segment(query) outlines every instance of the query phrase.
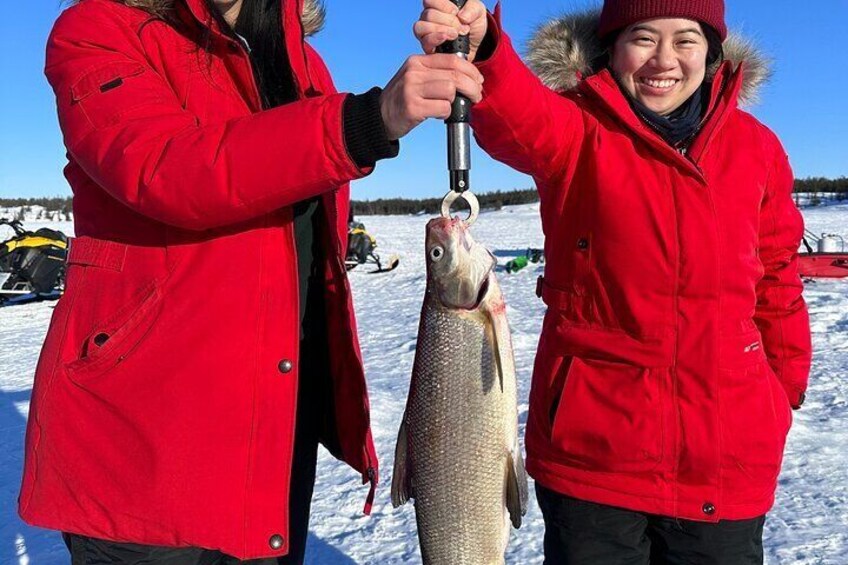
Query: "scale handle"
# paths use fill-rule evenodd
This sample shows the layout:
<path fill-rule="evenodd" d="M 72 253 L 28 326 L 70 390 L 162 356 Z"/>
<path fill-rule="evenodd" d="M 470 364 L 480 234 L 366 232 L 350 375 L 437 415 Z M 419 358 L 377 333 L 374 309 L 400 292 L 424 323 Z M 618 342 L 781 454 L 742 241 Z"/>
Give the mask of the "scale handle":
<path fill-rule="evenodd" d="M 447 54 L 456 54 L 466 60 L 470 52 L 470 40 L 468 35 L 463 35 L 454 40 L 445 42 L 437 48 L 437 52 Z M 452 107 L 452 113 L 445 123 L 468 123 L 470 119 L 470 101 L 464 96 L 458 95 L 454 101 Z M 467 0 L 451 0 L 460 10 L 465 6 Z"/>
<path fill-rule="evenodd" d="M 451 191 L 459 193 L 467 191 L 470 186 L 470 125 L 469 127 L 471 102 L 466 96 L 458 94 L 452 104 L 451 115 L 446 119 L 448 138 L 448 166 L 450 173 Z M 445 42 L 437 48 L 437 52 L 456 55 L 467 60 L 470 50 L 470 40 L 468 35 L 463 35 L 454 40 Z M 467 0 L 451 0 L 460 10 L 465 6 Z"/>

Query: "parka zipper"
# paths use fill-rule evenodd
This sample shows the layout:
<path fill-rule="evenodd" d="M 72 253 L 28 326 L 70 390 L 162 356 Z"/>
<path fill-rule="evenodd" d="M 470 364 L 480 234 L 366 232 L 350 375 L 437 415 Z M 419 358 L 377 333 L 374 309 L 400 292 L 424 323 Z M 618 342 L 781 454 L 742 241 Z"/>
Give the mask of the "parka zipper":
<path fill-rule="evenodd" d="M 297 430 L 297 423 L 298 399 L 300 384 L 300 346 L 299 341 L 289 356 L 294 360 L 294 369 L 297 376 L 293 381 L 294 412 L 290 429 L 290 435 L 291 439 L 288 456 L 288 484 L 290 483 L 293 472 L 295 445 Z M 231 41 L 230 45 L 236 48 L 239 54 L 246 62 L 255 103 L 260 111 L 266 111 L 249 54 L 250 48 L 246 39 L 233 32 L 238 39 L 227 38 Z M 291 244 L 294 265 L 298 265 L 298 253 L 295 238 L 293 208 L 290 207 L 292 214 L 287 225 L 284 229 Z M 294 311 L 299 313 L 300 305 L 300 289 L 298 277 L 296 272 L 295 280 L 292 286 L 294 290 Z M 299 316 L 294 316 L 295 324 L 290 330 L 290 335 L 300 336 Z M 264 227 L 270 230 L 269 214 L 265 214 Z M 285 211 L 279 211 L 277 214 L 284 215 Z M 291 521 L 289 516 L 289 531 L 291 527 Z M 289 489 L 289 502 L 292 494 Z"/>
<path fill-rule="evenodd" d="M 335 263 L 339 271 L 336 276 L 342 280 L 346 295 L 350 296 L 351 290 L 345 272 L 342 245 L 337 232 L 337 225 L 339 216 L 337 203 L 334 194 L 331 198 L 332 204 L 332 218 L 329 226 L 336 250 L 334 254 L 336 259 Z M 366 501 L 364 510 L 366 514 L 370 514 L 376 490 L 376 469 L 366 445 L 364 452 L 367 467 L 365 475 L 371 485 Z M 259 102 L 259 107 L 264 109 L 249 54 L 250 48 L 245 39 L 236 34 L 240 41 L 230 39 L 243 56 L 247 56 L 247 63 L 253 92 Z M 366 423 L 366 430 L 371 430 L 370 406 L 363 405 Z M 290 223 L 288 231 L 290 239 L 294 243 L 294 225 Z M 299 306 L 299 286 L 295 284 L 296 292 L 295 301 Z M 295 438 L 296 428 L 296 417 L 294 421 L 291 438 Z M 294 453 L 294 442 L 291 444 L 290 461 L 293 461 Z M 295 264 L 297 264 L 297 252 L 296 245 L 292 245 L 295 256 Z M 295 399 L 296 397 L 299 383 L 295 382 Z M 295 335 L 299 335 L 299 329 L 295 328 Z M 305 98 L 301 94 L 297 99 L 301 100 Z M 299 375 L 299 353 L 297 366 Z"/>

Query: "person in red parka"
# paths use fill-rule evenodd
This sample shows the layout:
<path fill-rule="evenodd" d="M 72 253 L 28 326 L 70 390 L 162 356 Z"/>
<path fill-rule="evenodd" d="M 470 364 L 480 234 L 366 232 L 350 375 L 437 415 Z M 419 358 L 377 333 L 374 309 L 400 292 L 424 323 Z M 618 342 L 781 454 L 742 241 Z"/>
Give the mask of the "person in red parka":
<path fill-rule="evenodd" d="M 493 157 L 533 176 L 539 191 L 547 261 L 536 291 L 548 306 L 536 356 L 526 433 L 527 465 L 546 524 L 545 563 L 682 563 L 761 564 L 763 518 L 772 505 L 791 415 L 803 403 L 811 359 L 810 327 L 796 261 L 804 223 L 791 198 L 793 175 L 778 137 L 738 105 L 763 78 L 753 52 L 738 60 L 727 37 L 723 0 L 605 0 L 602 11 L 571 16 L 542 27 L 531 42 L 529 59 L 538 77 L 519 59 L 501 25 L 499 9 L 488 16 L 480 0 L 470 0 L 460 13 L 448 0 L 428 0 L 414 31 L 427 52 L 459 33 L 470 33 L 471 57 L 485 78 L 483 101 L 472 109 L 472 122 L 479 144 Z"/>
<path fill-rule="evenodd" d="M 75 237 L 70 245 L 66 291 L 55 310 L 37 367 L 28 424 L 19 513 L 27 523 L 63 531 L 74 564 L 137 563 L 208 564 L 258 558 L 260 563 L 302 563 L 319 442 L 369 483 L 368 512 L 378 478 L 378 465 L 369 425 L 369 403 L 344 261 L 350 181 L 371 173 L 378 160 L 398 155 L 398 139 L 427 117 L 447 117 L 457 89 L 479 101 L 481 77 L 476 67 L 451 55 L 412 56 L 387 86 L 361 95 L 337 94 L 323 61 L 305 39 L 320 27 L 325 10 L 317 0 L 81 0 L 59 16 L 48 41 L 45 72 L 54 91 L 69 162 L 64 172 L 74 193 Z"/>

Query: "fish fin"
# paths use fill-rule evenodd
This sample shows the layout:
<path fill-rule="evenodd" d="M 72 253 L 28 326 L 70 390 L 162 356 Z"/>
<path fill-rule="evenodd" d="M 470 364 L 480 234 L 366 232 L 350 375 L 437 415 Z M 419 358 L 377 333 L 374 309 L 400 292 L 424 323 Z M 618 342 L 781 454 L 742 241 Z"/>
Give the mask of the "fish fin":
<path fill-rule="evenodd" d="M 396 508 L 406 503 L 411 498 L 410 493 L 407 460 L 407 443 L 406 420 L 405 415 L 399 430 L 395 453 L 394 468 L 393 473 L 391 491 L 391 495 L 393 507 Z"/>
<path fill-rule="evenodd" d="M 522 516 L 526 515 L 528 500 L 528 490 L 526 473 L 520 449 L 517 445 L 514 450 L 508 454 L 507 469 L 506 500 L 508 509 L 513 527 L 519 529 L 522 523 Z"/>

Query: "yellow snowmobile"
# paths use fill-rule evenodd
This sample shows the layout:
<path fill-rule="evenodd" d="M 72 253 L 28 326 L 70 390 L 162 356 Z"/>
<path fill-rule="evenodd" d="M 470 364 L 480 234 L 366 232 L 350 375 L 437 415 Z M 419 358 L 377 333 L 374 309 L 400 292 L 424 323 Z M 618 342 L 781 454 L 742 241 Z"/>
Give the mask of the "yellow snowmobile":
<path fill-rule="evenodd" d="M 0 306 L 46 298 L 59 298 L 64 288 L 65 264 L 68 250 L 68 237 L 60 231 L 44 228 L 32 232 L 24 229 L 20 221 L 0 219 L 0 226 L 7 225 L 14 231 L 14 237 L 0 243 Z"/>
<path fill-rule="evenodd" d="M 379 256 L 373 251 L 377 246 L 377 240 L 365 230 L 364 224 L 353 221 L 351 218 L 349 222 L 348 243 L 345 265 L 348 272 L 359 265 L 366 264 L 376 265 L 376 269 L 369 272 L 372 273 L 380 273 L 392 271 L 399 265 L 399 256 L 393 255 L 389 258 L 388 262 L 384 264 Z"/>

